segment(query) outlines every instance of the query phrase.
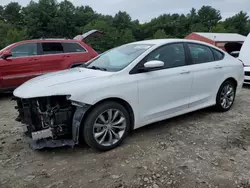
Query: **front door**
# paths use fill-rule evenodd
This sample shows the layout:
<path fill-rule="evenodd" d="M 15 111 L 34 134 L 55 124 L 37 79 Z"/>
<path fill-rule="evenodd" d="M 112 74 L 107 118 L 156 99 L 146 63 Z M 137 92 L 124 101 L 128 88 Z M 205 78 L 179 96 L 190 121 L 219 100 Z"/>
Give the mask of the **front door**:
<path fill-rule="evenodd" d="M 146 62 L 153 60 L 159 60 L 164 62 L 164 67 L 158 70 L 151 71 L 149 72 L 137 73 L 139 97 L 139 105 L 140 119 L 143 124 L 152 123 L 152 122 L 161 120 L 166 118 L 172 116 L 178 112 L 187 110 L 189 104 L 192 81 L 192 75 L 186 60 L 185 52 L 184 47 L 182 43 L 174 43 L 172 44 L 168 44 L 157 49 L 152 52 L 141 62 L 142 66 Z"/>
<path fill-rule="evenodd" d="M 41 75 L 41 68 L 38 61 L 37 52 L 37 43 L 27 43 L 23 44 L 20 44 L 10 49 L 12 56 L 7 58 L 8 59 L 0 59 L 1 67 L 2 87 L 6 89 L 10 89 L 15 88 L 31 78 Z"/>

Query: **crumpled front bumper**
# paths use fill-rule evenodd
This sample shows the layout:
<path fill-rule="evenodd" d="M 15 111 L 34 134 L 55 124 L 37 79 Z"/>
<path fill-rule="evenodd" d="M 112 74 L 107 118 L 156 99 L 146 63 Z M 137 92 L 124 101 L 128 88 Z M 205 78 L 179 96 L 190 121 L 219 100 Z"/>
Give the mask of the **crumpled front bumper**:
<path fill-rule="evenodd" d="M 31 147 L 31 148 L 36 149 L 49 148 L 53 148 L 67 146 L 73 147 L 75 145 L 79 143 L 79 138 L 80 126 L 82 122 L 82 120 L 86 112 L 89 108 L 91 106 L 87 105 L 86 105 L 82 107 L 76 107 L 76 108 L 72 115 L 73 115 L 72 119 L 69 124 L 71 131 L 70 135 L 66 137 L 56 137 L 55 134 L 55 130 L 52 128 L 41 129 L 41 127 L 36 127 L 38 126 L 34 124 L 38 120 L 30 117 L 37 115 L 29 108 L 25 108 L 20 106 L 20 102 L 19 100 L 19 104 L 16 108 L 19 112 L 19 116 L 16 120 L 22 123 L 23 130 L 24 136 L 27 141 Z"/>

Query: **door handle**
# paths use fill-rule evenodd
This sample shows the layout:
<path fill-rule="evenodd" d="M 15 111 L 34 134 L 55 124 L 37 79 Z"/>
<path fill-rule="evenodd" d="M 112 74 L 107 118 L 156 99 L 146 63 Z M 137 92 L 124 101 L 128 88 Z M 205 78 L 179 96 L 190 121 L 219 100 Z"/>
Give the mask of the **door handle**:
<path fill-rule="evenodd" d="M 187 70 L 185 71 L 183 71 L 179 74 L 189 74 L 191 72 Z"/>
<path fill-rule="evenodd" d="M 218 65 L 213 68 L 218 69 L 224 68 L 222 66 Z"/>
<path fill-rule="evenodd" d="M 70 57 L 70 55 L 65 55 L 62 57 Z"/>

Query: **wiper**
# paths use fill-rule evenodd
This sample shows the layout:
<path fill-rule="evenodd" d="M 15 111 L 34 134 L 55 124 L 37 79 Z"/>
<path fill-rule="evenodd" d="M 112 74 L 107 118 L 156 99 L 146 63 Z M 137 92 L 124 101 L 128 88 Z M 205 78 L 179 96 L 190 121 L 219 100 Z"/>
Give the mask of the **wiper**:
<path fill-rule="evenodd" d="M 87 68 L 97 70 L 107 71 L 107 69 L 105 68 L 103 68 L 95 66 L 92 66 Z"/>

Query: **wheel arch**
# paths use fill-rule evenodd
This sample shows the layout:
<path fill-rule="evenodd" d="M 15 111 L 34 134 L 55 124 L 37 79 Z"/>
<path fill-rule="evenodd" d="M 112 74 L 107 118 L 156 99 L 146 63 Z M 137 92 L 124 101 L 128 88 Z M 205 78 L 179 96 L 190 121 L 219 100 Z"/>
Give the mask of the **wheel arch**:
<path fill-rule="evenodd" d="M 235 78 L 231 77 L 230 77 L 226 79 L 222 84 L 227 81 L 230 81 L 234 83 L 236 89 L 238 85 L 238 84 L 237 80 Z"/>
<path fill-rule="evenodd" d="M 220 98 L 220 94 L 223 88 L 223 86 L 226 82 L 231 81 L 229 82 L 233 83 L 234 87 L 235 87 L 235 91 L 236 91 L 238 84 L 238 83 L 236 79 L 232 77 L 229 77 L 223 81 L 219 87 L 216 95 L 215 102 L 215 106 L 214 106 L 217 111 L 222 112 L 228 111 L 232 106 L 234 102 L 234 98 L 232 104 L 229 104 L 231 105 L 227 108 L 222 107 L 221 104 Z M 234 97 L 235 99 L 235 94 Z"/>
<path fill-rule="evenodd" d="M 98 105 L 102 104 L 102 103 L 110 101 L 119 103 L 120 104 L 127 110 L 130 116 L 130 130 L 133 130 L 134 129 L 135 121 L 135 116 L 134 111 L 130 104 L 125 100 L 117 97 L 109 97 L 111 98 L 106 98 L 101 100 L 97 102 L 89 108 L 84 116 L 84 117 L 81 124 L 84 125 L 84 121 L 88 115 L 94 108 L 95 107 Z"/>

